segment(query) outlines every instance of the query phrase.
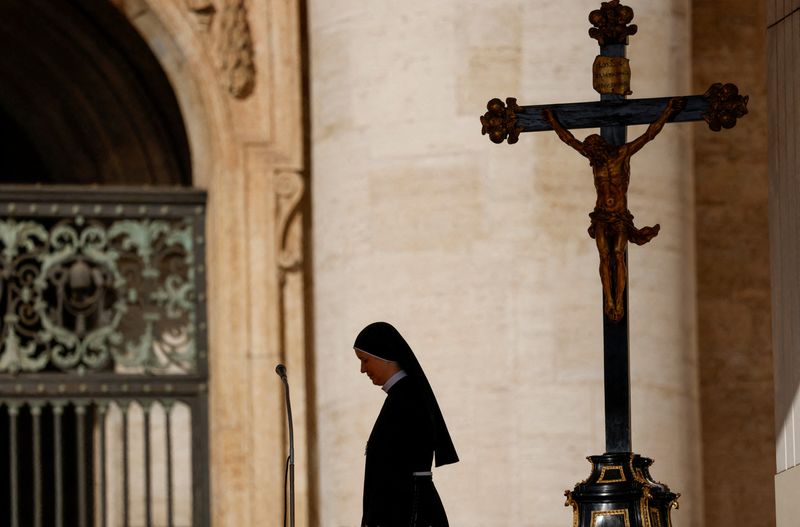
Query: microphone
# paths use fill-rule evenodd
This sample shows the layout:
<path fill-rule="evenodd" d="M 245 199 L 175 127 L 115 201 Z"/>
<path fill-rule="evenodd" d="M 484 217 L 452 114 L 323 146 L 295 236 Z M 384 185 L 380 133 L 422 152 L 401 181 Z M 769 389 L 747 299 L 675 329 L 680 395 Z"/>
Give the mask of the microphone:
<path fill-rule="evenodd" d="M 286 372 L 286 367 L 282 364 L 278 364 L 275 369 L 276 374 L 280 376 L 284 385 L 286 407 L 289 438 L 289 454 L 287 460 L 287 469 L 289 480 L 289 503 L 290 527 L 295 527 L 295 504 L 294 459 L 294 447 L 293 424 L 290 398 L 289 387 Z M 286 498 L 284 494 L 284 527 L 286 526 Z M 284 487 L 284 492 L 286 489 L 286 481 Z"/>

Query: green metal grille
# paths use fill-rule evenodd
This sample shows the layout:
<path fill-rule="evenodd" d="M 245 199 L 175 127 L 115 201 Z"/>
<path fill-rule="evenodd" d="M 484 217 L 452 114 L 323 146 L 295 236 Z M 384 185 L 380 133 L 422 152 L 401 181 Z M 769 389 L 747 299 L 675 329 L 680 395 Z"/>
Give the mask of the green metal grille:
<path fill-rule="evenodd" d="M 165 525 L 175 525 L 173 496 L 181 494 L 176 482 L 187 481 L 174 460 L 190 450 L 189 479 L 191 488 L 191 525 L 208 526 L 207 331 L 205 303 L 205 193 L 182 189 L 141 189 L 0 187 L 0 311 L 3 315 L 0 336 L 0 434 L 8 439 L 1 440 L 0 475 L 8 473 L 7 491 L 0 506 L 0 524 L 16 527 L 23 525 L 114 525 L 155 524 L 157 503 L 168 503 Z M 174 439 L 176 426 L 190 426 L 189 444 L 182 446 Z M 176 423 L 172 417 L 175 406 L 186 407 L 188 416 Z M 158 407 L 159 425 L 152 425 L 150 409 Z M 121 481 L 113 498 L 107 482 Z M 108 410 L 114 408 L 115 425 L 106 419 Z M 107 451 L 122 451 L 121 455 L 109 457 Z M 168 482 L 154 480 L 160 473 Z M 157 460 L 152 451 L 163 452 Z M 144 505 L 131 503 L 141 498 Z"/>

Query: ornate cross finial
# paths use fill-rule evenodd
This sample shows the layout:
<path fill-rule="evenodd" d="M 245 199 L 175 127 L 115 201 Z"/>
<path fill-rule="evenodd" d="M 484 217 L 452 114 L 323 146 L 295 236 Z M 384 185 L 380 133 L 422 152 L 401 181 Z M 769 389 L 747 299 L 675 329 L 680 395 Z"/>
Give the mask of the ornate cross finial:
<path fill-rule="evenodd" d="M 589 20 L 594 27 L 589 29 L 589 36 L 597 40 L 601 46 L 611 44 L 627 44 L 628 36 L 634 35 L 638 29 L 635 24 L 629 25 L 634 16 L 633 8 L 619 4 L 619 0 L 611 0 L 606 2 L 602 2 L 600 9 L 594 10 L 589 14 Z"/>
<path fill-rule="evenodd" d="M 708 123 L 710 129 L 714 131 L 720 131 L 722 128 L 729 129 L 735 126 L 737 119 L 748 113 L 747 106 L 749 96 L 740 96 L 737 86 L 731 83 L 714 83 L 706 92 L 704 96 L 709 102 L 709 106 L 707 110 L 703 115 L 703 119 Z"/>
<path fill-rule="evenodd" d="M 520 111 L 521 107 L 516 103 L 516 98 L 506 98 L 506 105 L 498 98 L 491 99 L 487 105 L 487 112 L 480 119 L 482 126 L 482 135 L 489 134 L 490 140 L 495 143 L 500 144 L 507 138 L 509 144 L 517 143 L 520 133 L 524 130 L 517 126 L 517 118 L 516 113 Z"/>

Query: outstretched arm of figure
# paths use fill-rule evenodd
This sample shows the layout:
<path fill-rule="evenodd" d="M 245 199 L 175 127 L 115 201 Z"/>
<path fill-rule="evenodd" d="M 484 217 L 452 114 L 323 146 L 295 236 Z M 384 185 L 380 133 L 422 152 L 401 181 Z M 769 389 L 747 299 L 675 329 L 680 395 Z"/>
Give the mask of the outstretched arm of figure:
<path fill-rule="evenodd" d="M 570 146 L 583 155 L 586 155 L 582 142 L 576 139 L 573 134 L 563 127 L 549 107 L 543 110 L 543 115 L 561 140 L 565 143 Z"/>
<path fill-rule="evenodd" d="M 663 128 L 663 127 L 670 118 L 681 111 L 686 105 L 686 100 L 682 97 L 677 97 L 669 100 L 668 104 L 657 120 L 650 124 L 645 132 L 640 136 L 626 145 L 627 155 L 631 156 L 640 150 L 646 144 L 657 136 Z"/>

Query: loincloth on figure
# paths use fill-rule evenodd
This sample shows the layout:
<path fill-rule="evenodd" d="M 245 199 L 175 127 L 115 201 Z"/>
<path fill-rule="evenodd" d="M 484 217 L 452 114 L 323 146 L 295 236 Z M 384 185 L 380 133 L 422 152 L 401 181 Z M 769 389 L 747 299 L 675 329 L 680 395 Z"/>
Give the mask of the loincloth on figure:
<path fill-rule="evenodd" d="M 629 210 L 621 211 L 610 211 L 601 209 L 596 207 L 589 215 L 591 222 L 588 232 L 591 238 L 595 238 L 596 225 L 601 224 L 613 229 L 613 231 L 626 234 L 628 240 L 638 245 L 642 245 L 648 242 L 657 235 L 660 229 L 660 225 L 649 226 L 638 229 L 634 226 L 633 217 Z"/>

